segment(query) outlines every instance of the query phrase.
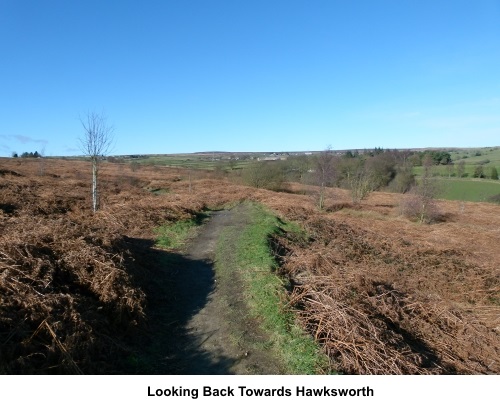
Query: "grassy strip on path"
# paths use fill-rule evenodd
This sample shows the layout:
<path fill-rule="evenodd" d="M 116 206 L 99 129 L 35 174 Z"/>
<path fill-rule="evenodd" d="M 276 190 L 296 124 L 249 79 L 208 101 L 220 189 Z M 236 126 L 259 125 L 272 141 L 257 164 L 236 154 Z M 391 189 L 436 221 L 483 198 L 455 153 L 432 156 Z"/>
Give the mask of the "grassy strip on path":
<path fill-rule="evenodd" d="M 209 216 L 204 213 L 198 213 L 195 217 L 185 220 L 165 224 L 156 228 L 155 232 L 157 236 L 156 241 L 157 246 L 166 249 L 177 249 L 183 246 L 186 241 L 193 236 L 194 236 L 196 228 Z"/>
<path fill-rule="evenodd" d="M 308 335 L 296 324 L 293 311 L 287 306 L 286 281 L 275 273 L 277 264 L 270 250 L 269 241 L 271 235 L 284 231 L 301 231 L 297 225 L 283 222 L 263 207 L 253 203 L 248 202 L 240 206 L 239 212 L 243 217 L 235 225 L 227 228 L 219 238 L 216 256 L 216 273 L 221 282 L 233 282 L 238 279 L 242 281 L 243 294 L 252 317 L 258 320 L 269 339 L 266 345 L 282 363 L 286 374 L 309 374 L 328 373 L 328 361 L 312 338 Z"/>

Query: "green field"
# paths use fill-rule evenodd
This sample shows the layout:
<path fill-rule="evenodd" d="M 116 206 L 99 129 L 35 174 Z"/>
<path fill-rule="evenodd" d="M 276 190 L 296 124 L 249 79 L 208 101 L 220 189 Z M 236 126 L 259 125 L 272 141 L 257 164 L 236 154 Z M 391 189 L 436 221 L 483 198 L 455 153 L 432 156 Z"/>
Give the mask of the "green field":
<path fill-rule="evenodd" d="M 500 147 L 493 147 L 489 148 L 482 148 L 466 149 L 450 152 L 451 157 L 453 162 L 457 162 L 463 160 L 468 164 L 480 164 L 480 162 L 485 160 L 489 160 L 493 165 L 500 166 Z"/>
<path fill-rule="evenodd" d="M 463 177 L 473 178 L 475 169 L 481 164 L 483 167 L 485 178 L 490 178 L 492 167 L 496 167 L 497 171 L 500 172 L 500 147 L 494 147 L 490 148 L 485 148 L 463 149 L 453 151 L 449 151 L 453 165 L 442 165 L 434 166 L 432 169 L 433 174 L 438 176 L 453 177 L 458 177 L 458 165 L 461 161 L 465 163 Z M 423 167 L 415 167 L 414 172 L 417 176 L 421 175 L 423 171 Z"/>
<path fill-rule="evenodd" d="M 438 198 L 453 200 L 480 202 L 488 201 L 488 198 L 494 195 L 500 194 L 500 181 L 477 179 L 456 179 L 438 178 L 440 191 L 438 195 Z"/>
<path fill-rule="evenodd" d="M 225 170 L 231 170 L 240 169 L 253 162 L 253 160 L 236 157 L 231 157 L 226 155 L 210 154 L 186 154 L 184 155 L 178 154 L 176 155 L 155 155 L 131 160 L 143 165 L 155 165 L 172 167 L 189 168 L 201 170 L 214 170 L 218 169 Z"/>
<path fill-rule="evenodd" d="M 451 156 L 453 165 L 440 165 L 432 167 L 432 173 L 437 179 L 440 191 L 438 197 L 443 199 L 479 202 L 488 201 L 488 198 L 494 195 L 500 194 L 500 180 L 491 180 L 491 171 L 494 166 L 500 173 L 500 147 L 493 147 L 491 148 L 483 148 L 461 149 L 453 151 L 449 151 Z M 484 178 L 474 178 L 474 172 L 479 165 L 483 166 Z M 462 161 L 465 163 L 463 176 L 459 179 L 458 175 L 458 163 Z M 419 166 L 414 168 L 414 172 L 417 176 L 417 180 L 423 173 L 423 167 Z"/>
<path fill-rule="evenodd" d="M 441 165 L 437 166 L 432 166 L 432 174 L 436 176 L 446 177 L 453 178 L 457 178 L 458 174 L 456 165 L 454 166 L 448 166 Z M 478 164 L 466 164 L 464 168 L 464 174 L 461 178 L 474 178 L 474 172 Z M 499 174 L 500 172 L 500 163 L 495 164 L 489 163 L 483 165 L 483 170 L 485 178 L 491 178 L 491 173 L 492 167 L 496 167 Z M 423 172 L 423 167 L 419 166 L 414 168 L 414 172 L 417 176 L 421 176 Z"/>

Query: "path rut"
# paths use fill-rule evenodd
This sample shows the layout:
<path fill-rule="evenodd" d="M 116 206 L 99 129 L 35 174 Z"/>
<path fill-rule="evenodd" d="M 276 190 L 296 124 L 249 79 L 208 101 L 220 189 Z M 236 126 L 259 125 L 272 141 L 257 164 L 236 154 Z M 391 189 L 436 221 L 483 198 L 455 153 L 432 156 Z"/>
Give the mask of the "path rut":
<path fill-rule="evenodd" d="M 280 374 L 281 367 L 267 349 L 267 337 L 260 329 L 257 321 L 250 316 L 244 299 L 240 279 L 234 266 L 234 277 L 226 281 L 218 281 L 215 276 L 214 267 L 215 253 L 217 242 L 223 232 L 229 236 L 224 239 L 224 243 L 236 243 L 234 236 L 248 224 L 249 219 L 244 206 L 240 205 L 230 210 L 213 212 L 207 222 L 201 226 L 197 235 L 187 245 L 182 254 L 170 254 L 167 266 L 167 280 L 171 285 L 171 291 L 167 300 L 159 300 L 154 309 L 152 319 L 156 319 L 153 333 L 158 334 L 153 352 L 158 363 L 155 369 L 158 373 L 191 375 L 198 374 Z M 232 263 L 231 258 L 225 258 L 224 263 Z"/>

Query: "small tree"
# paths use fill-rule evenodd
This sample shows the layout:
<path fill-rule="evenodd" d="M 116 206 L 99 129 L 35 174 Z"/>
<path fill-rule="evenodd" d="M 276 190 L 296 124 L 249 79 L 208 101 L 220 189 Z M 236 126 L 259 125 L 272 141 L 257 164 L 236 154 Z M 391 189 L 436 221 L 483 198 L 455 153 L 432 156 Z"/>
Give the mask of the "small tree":
<path fill-rule="evenodd" d="M 280 162 L 270 161 L 262 161 L 260 162 L 251 164 L 246 166 L 243 170 L 242 179 L 245 184 L 257 188 L 262 188 L 277 191 L 282 189 L 284 181 L 284 173 L 280 164 Z"/>
<path fill-rule="evenodd" d="M 447 162 L 447 166 L 446 166 L 449 179 L 453 174 L 454 172 L 454 167 L 455 167 L 454 163 L 450 161 L 448 164 Z"/>
<path fill-rule="evenodd" d="M 84 130 L 83 136 L 79 138 L 81 150 L 85 156 L 89 157 L 92 165 L 92 205 L 94 214 L 99 208 L 98 177 L 100 161 L 102 157 L 109 153 L 111 149 L 113 140 L 113 128 L 107 124 L 107 119 L 104 113 L 97 113 L 92 111 L 87 113 L 80 121 Z"/>
<path fill-rule="evenodd" d="M 402 193 L 407 193 L 415 184 L 415 176 L 413 173 L 413 167 L 409 161 L 404 162 L 404 163 L 397 167 L 396 174 L 395 178 L 391 182 L 389 186 L 390 190 L 395 192 Z"/>
<path fill-rule="evenodd" d="M 499 179 L 498 172 L 496 168 L 496 167 L 493 166 L 491 169 L 491 179 L 496 180 L 498 180 Z"/>
<path fill-rule="evenodd" d="M 35 153 L 39 159 L 38 168 L 38 173 L 41 177 L 42 176 L 45 174 L 45 146 L 40 153 L 36 152 Z"/>
<path fill-rule="evenodd" d="M 435 201 L 436 195 L 438 194 L 439 190 L 438 184 L 432 174 L 431 168 L 433 164 L 432 158 L 429 156 L 425 156 L 423 163 L 423 173 L 418 183 L 405 198 L 403 202 L 403 213 L 409 217 L 417 219 L 420 223 L 429 223 L 437 219 L 439 214 Z"/>
<path fill-rule="evenodd" d="M 473 177 L 476 178 L 484 178 L 484 169 L 483 165 L 479 165 L 475 167 Z"/>
<path fill-rule="evenodd" d="M 366 198 L 368 194 L 378 186 L 377 174 L 374 174 L 375 170 L 371 171 L 365 161 L 358 157 L 359 158 L 354 158 L 344 159 L 341 168 L 343 177 L 342 180 L 342 184 L 350 190 L 353 204 L 359 204 L 362 199 Z"/>
<path fill-rule="evenodd" d="M 464 176 L 465 170 L 465 162 L 462 160 L 458 162 L 457 167 L 457 176 L 458 178 L 462 178 Z"/>
<path fill-rule="evenodd" d="M 379 148 L 375 148 L 374 155 L 373 157 L 369 157 L 365 159 L 364 170 L 369 176 L 372 184 L 370 185 L 371 191 L 379 190 L 387 186 L 396 174 L 396 165 L 397 161 L 396 154 L 388 151 L 384 152 Z"/>
<path fill-rule="evenodd" d="M 318 205 L 321 210 L 324 208 L 324 203 L 325 197 L 326 187 L 333 185 L 335 169 L 335 157 L 332 150 L 329 145 L 324 151 L 317 155 L 314 163 L 316 184 L 320 187 Z"/>
<path fill-rule="evenodd" d="M 374 179 L 372 174 L 368 172 L 364 166 L 360 166 L 357 170 L 350 175 L 348 181 L 348 185 L 351 191 L 351 195 L 353 204 L 358 205 L 361 201 L 367 197 L 369 193 L 373 190 Z"/>

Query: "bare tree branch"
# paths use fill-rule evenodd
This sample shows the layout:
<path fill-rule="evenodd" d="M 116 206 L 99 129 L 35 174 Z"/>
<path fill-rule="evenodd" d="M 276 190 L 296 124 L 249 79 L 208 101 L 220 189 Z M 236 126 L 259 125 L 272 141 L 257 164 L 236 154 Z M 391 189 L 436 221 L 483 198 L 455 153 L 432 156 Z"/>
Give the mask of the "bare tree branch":
<path fill-rule="evenodd" d="M 112 151 L 113 135 L 114 127 L 107 125 L 107 116 L 103 113 L 98 113 L 93 111 L 89 111 L 84 118 L 79 118 L 84 130 L 84 135 L 79 140 L 80 144 L 80 148 L 84 155 L 94 159 L 106 155 Z"/>
<path fill-rule="evenodd" d="M 99 207 L 99 197 L 97 184 L 100 159 L 111 151 L 113 143 L 113 127 L 107 124 L 107 116 L 103 113 L 98 113 L 94 111 L 89 111 L 80 121 L 84 130 L 83 136 L 79 138 L 80 148 L 84 155 L 90 158 L 92 165 L 92 193 L 93 211 L 96 212 Z"/>

